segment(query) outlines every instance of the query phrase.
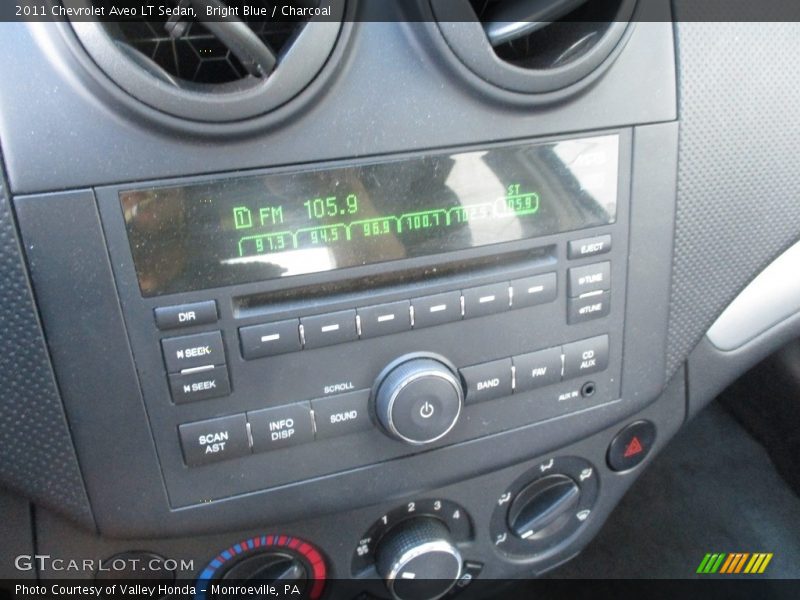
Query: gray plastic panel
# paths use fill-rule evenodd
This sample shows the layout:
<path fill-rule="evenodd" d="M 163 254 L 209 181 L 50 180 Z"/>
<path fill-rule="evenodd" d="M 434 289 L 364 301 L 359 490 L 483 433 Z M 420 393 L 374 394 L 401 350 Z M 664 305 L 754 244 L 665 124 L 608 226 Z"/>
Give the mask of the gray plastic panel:
<path fill-rule="evenodd" d="M 459 546 L 464 559 L 485 562 L 480 579 L 503 579 L 517 576 L 532 577 L 576 555 L 600 529 L 618 501 L 684 422 L 685 397 L 682 371 L 670 383 L 663 395 L 644 410 L 579 442 L 532 456 L 525 461 L 450 485 L 435 488 L 409 485 L 401 492 L 361 508 L 349 507 L 338 514 L 315 518 L 305 517 L 300 520 L 281 524 L 273 519 L 263 519 L 257 529 L 230 530 L 221 534 L 190 538 L 114 540 L 88 535 L 46 513 L 36 522 L 40 551 L 61 557 L 106 557 L 131 548 L 154 551 L 168 558 L 194 560 L 194 571 L 181 573 L 182 578 L 191 579 L 221 550 L 254 535 L 283 534 L 299 537 L 316 545 L 327 559 L 330 578 L 350 578 L 351 561 L 359 541 L 371 525 L 391 510 L 421 499 L 446 499 L 462 505 L 472 519 L 475 540 Z M 489 530 L 491 516 L 507 486 L 526 471 L 548 462 L 551 457 L 581 456 L 594 466 L 593 476 L 599 479 L 601 494 L 584 526 L 572 537 L 561 542 L 543 556 L 527 559 L 507 560 L 497 551 Z M 624 423 L 647 418 L 657 426 L 657 435 L 653 450 L 642 464 L 630 471 L 619 473 L 610 471 L 605 462 L 606 449 Z M 374 579 L 362 585 L 382 598 L 386 595 L 381 581 Z M 43 578 L 62 576 L 64 574 L 44 571 Z M 468 592 L 458 597 L 471 598 Z"/>
<path fill-rule="evenodd" d="M 36 503 L 68 515 L 86 527 L 93 527 L 92 516 L 58 390 L 53 375 L 51 364 L 28 279 L 13 217 L 0 172 L 0 333 L 0 468 L 0 483 L 24 495 Z"/>
<path fill-rule="evenodd" d="M 101 532 L 116 536 L 161 536 L 240 529 L 254 522 L 279 522 L 381 502 L 417 490 L 446 485 L 498 469 L 584 437 L 621 421 L 655 399 L 664 382 L 659 355 L 666 324 L 666 309 L 657 300 L 669 281 L 670 244 L 651 242 L 668 238 L 671 230 L 674 180 L 668 168 L 676 155 L 675 123 L 635 128 L 633 135 L 633 173 L 630 221 L 632 232 L 629 242 L 631 267 L 625 304 L 629 314 L 623 331 L 634 352 L 624 352 L 622 373 L 623 399 L 554 420 L 435 450 L 436 461 L 426 452 L 371 467 L 179 510 L 170 510 L 142 401 L 105 248 L 106 243 L 92 193 L 82 192 L 16 198 L 24 235 L 36 268 L 33 274 L 45 322 L 80 454 L 85 463 L 87 482 Z M 107 233 L 115 248 L 114 270 L 128 274 L 120 280 L 128 288 L 123 297 L 132 298 L 137 291 L 122 233 L 121 216 Z M 157 343 L 151 348 L 158 370 L 149 386 L 165 386 Z M 658 158 L 667 168 L 640 168 L 651 156 Z M 140 329 L 138 348 L 150 345 L 150 333 Z M 503 355 L 506 346 L 497 341 L 486 351 Z M 149 326 L 155 330 L 151 313 L 145 311 Z M 224 414 L 224 402 L 213 405 Z M 562 239 L 559 252 L 567 251 Z"/>
<path fill-rule="evenodd" d="M 681 22 L 676 25 L 679 70 L 680 140 L 675 256 L 670 311 L 667 372 L 672 373 L 704 335 L 720 313 L 759 272 L 800 237 L 800 177 L 800 143 L 795 126 L 800 120 L 797 81 L 800 76 L 800 23 L 700 22 Z M 675 3 L 677 18 L 697 16 L 692 10 L 702 11 L 703 3 L 682 0 Z"/>
<path fill-rule="evenodd" d="M 798 265 L 800 265 L 800 242 L 782 254 L 754 279 L 734 300 L 717 319 L 707 333 L 708 339 L 720 350 L 729 351 L 737 348 L 800 311 L 800 280 L 797 276 Z"/>
<path fill-rule="evenodd" d="M 637 23 L 625 48 L 610 70 L 590 89 L 569 101 L 535 109 L 516 105 L 487 84 L 479 84 L 473 74 L 453 58 L 433 23 L 374 22 L 354 24 L 348 45 L 335 50 L 329 67 L 338 70 L 323 89 L 314 83 L 297 98 L 297 114 L 291 105 L 275 112 L 275 127 L 225 139 L 176 135 L 165 127 L 150 127 L 144 118 L 118 110 L 113 100 L 75 59 L 56 24 L 0 24 L 0 53 L 16 59 L 0 62 L 0 81 L 25 83 L 4 87 L 0 96 L 0 138 L 6 150 L 10 182 L 15 193 L 33 192 L 370 155 L 564 133 L 671 120 L 676 116 L 672 30 L 670 23 Z M 396 3 L 371 2 L 372 10 L 396 10 Z M 35 114 L 36 134 L 31 136 L 31 118 Z"/>

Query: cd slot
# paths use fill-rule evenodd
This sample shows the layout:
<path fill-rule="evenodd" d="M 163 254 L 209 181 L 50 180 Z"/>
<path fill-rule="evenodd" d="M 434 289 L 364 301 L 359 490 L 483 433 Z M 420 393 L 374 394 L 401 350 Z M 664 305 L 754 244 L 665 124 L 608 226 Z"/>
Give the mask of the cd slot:
<path fill-rule="evenodd" d="M 410 285 L 414 287 L 414 293 L 445 286 L 457 288 L 465 284 L 472 285 L 478 282 L 527 274 L 538 269 L 550 267 L 556 264 L 556 245 L 547 246 L 452 261 L 379 273 L 374 275 L 342 278 L 318 284 L 302 286 L 236 297 L 232 298 L 234 317 L 247 318 L 278 312 L 299 311 L 324 304 L 341 303 L 375 302 L 374 297 L 407 292 Z"/>

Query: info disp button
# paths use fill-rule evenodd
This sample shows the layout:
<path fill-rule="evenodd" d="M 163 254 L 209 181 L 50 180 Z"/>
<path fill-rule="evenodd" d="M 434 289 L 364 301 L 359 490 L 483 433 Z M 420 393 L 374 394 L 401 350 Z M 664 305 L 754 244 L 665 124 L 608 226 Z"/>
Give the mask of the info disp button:
<path fill-rule="evenodd" d="M 267 451 L 313 441 L 314 437 L 313 422 L 308 403 L 299 403 L 290 405 L 248 412 L 247 418 L 250 425 L 254 452 Z"/>

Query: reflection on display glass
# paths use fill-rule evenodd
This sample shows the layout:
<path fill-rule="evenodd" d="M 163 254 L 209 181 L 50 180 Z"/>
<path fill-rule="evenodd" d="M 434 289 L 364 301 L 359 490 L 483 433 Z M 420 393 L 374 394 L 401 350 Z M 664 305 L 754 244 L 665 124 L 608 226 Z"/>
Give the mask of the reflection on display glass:
<path fill-rule="evenodd" d="M 195 185 L 134 190 L 119 193 L 140 288 L 145 297 L 327 271 L 335 269 L 428 255 L 529 238 L 614 222 L 616 215 L 619 136 L 607 136 L 423 157 L 356 166 L 236 178 Z"/>

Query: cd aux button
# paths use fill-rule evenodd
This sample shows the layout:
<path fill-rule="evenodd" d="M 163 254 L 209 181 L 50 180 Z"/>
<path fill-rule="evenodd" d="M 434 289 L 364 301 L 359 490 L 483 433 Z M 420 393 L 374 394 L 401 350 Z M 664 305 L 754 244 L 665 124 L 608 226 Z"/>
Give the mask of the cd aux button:
<path fill-rule="evenodd" d="M 513 390 L 512 383 L 512 360 L 507 358 L 459 369 L 464 381 L 466 394 L 466 403 L 471 404 L 512 395 Z"/>
<path fill-rule="evenodd" d="M 564 363 L 564 379 L 569 379 L 601 371 L 607 368 L 609 351 L 609 335 L 603 335 L 563 345 Z"/>
<path fill-rule="evenodd" d="M 242 357 L 248 360 L 297 351 L 302 348 L 299 335 L 299 319 L 290 320 L 244 327 L 239 328 Z"/>
<path fill-rule="evenodd" d="M 357 340 L 358 336 L 356 328 L 356 310 L 346 310 L 338 312 L 301 318 L 300 322 L 303 327 L 304 345 L 306 349 L 317 348 Z"/>
<path fill-rule="evenodd" d="M 309 404 L 304 402 L 290 405 L 247 412 L 247 419 L 250 424 L 250 428 L 254 452 L 269 451 L 314 441 L 314 427 Z"/>

